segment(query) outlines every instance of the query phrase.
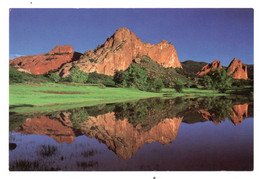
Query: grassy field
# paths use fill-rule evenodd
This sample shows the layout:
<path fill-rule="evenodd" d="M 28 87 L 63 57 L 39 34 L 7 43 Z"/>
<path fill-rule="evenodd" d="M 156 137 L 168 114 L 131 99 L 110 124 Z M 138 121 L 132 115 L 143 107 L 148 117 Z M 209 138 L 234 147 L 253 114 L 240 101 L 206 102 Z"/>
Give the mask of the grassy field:
<path fill-rule="evenodd" d="M 112 103 L 129 101 L 153 97 L 176 97 L 180 96 L 197 97 L 202 96 L 225 95 L 211 90 L 185 89 L 183 93 L 176 93 L 174 89 L 163 89 L 161 93 L 153 93 L 149 92 L 141 91 L 137 89 L 129 88 L 111 88 L 107 87 L 103 89 L 96 86 L 91 86 L 87 85 L 83 86 L 78 86 L 70 84 L 42 83 L 38 84 L 18 84 L 9 86 L 9 100 L 10 112 L 50 111 L 54 111 L 78 107 L 87 106 L 91 106 L 99 104 L 108 103 Z"/>

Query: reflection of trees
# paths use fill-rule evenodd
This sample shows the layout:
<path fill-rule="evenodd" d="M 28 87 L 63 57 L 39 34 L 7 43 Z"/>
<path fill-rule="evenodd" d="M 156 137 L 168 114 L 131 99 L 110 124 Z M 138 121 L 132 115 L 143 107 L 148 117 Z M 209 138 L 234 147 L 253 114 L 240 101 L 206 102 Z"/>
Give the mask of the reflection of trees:
<path fill-rule="evenodd" d="M 87 111 L 84 110 L 84 108 L 82 109 L 77 109 L 72 112 L 74 113 L 71 113 L 70 118 L 71 121 L 73 126 L 75 129 L 79 129 L 82 123 L 88 120 L 88 115 Z"/>
<path fill-rule="evenodd" d="M 201 105 L 201 108 L 207 111 L 211 114 L 214 114 L 213 120 L 217 122 L 225 121 L 226 117 L 230 118 L 229 117 L 229 113 L 228 113 L 232 106 L 232 100 L 219 98 L 215 97 L 211 98 L 206 98 Z"/>
<path fill-rule="evenodd" d="M 83 134 L 90 138 L 94 138 L 108 146 L 108 148 L 115 152 L 120 158 L 127 159 L 136 153 L 145 143 L 159 142 L 165 146 L 176 138 L 181 122 L 190 123 L 189 124 L 206 121 L 211 121 L 217 124 L 229 117 L 232 122 L 236 125 L 240 123 L 252 113 L 252 105 L 229 98 L 221 97 L 209 97 L 207 98 L 180 98 L 170 99 L 154 98 L 125 103 L 111 104 L 106 104 L 90 107 L 79 108 L 60 112 L 54 112 L 50 114 L 41 114 L 40 117 L 33 116 L 25 118 L 20 115 L 10 116 L 10 122 L 10 126 L 20 125 L 14 130 L 24 134 L 37 134 L 49 136 L 59 143 L 72 143 L 76 136 Z M 42 151 L 45 155 L 51 155 L 55 149 L 46 147 Z M 87 157 L 93 155 L 93 152 L 87 151 L 81 155 Z M 93 164 L 79 163 L 80 167 L 88 167 Z M 19 125 L 23 120 L 24 124 Z M 12 125 L 11 121 L 15 121 Z"/>
<path fill-rule="evenodd" d="M 173 100 L 173 99 L 151 98 L 150 99 L 142 100 L 137 101 L 139 102 L 126 103 L 116 104 L 114 110 L 115 116 L 117 120 L 120 120 L 127 119 L 129 123 L 131 123 L 135 128 L 138 124 L 139 125 L 147 130 L 151 129 L 154 125 L 156 125 L 164 119 L 167 118 L 172 118 L 176 117 L 178 112 L 182 109 L 184 105 L 184 101 L 181 99 Z"/>
<path fill-rule="evenodd" d="M 116 118 L 116 119 L 120 119 L 123 120 L 124 118 L 128 119 L 129 123 L 131 123 L 134 127 L 139 123 L 146 119 L 147 119 L 148 116 L 154 113 L 158 113 L 159 112 L 164 108 L 164 104 L 162 99 L 158 98 L 152 98 L 147 100 L 143 100 L 136 102 L 128 103 L 116 104 L 114 110 Z"/>
<path fill-rule="evenodd" d="M 187 104 L 191 104 L 189 106 L 179 113 L 178 112 L 178 116 L 183 116 L 183 122 L 189 123 L 202 122 L 210 120 L 217 124 L 221 122 L 221 121 L 225 121 L 227 118 L 233 122 L 234 124 L 234 120 L 238 121 L 234 117 L 234 113 L 236 113 L 237 118 L 241 118 L 245 119 L 245 117 L 241 116 L 242 114 L 246 116 L 244 111 L 247 111 L 248 105 L 243 105 L 249 103 L 242 99 L 242 100 L 235 97 L 234 98 L 220 97 L 207 97 L 205 98 L 189 99 L 193 102 L 187 101 Z M 240 106 L 240 108 L 234 107 L 236 106 Z M 238 108 L 241 112 L 237 111 Z M 251 106 L 250 105 L 248 106 L 252 108 Z M 244 109 L 239 109 L 242 108 Z"/>

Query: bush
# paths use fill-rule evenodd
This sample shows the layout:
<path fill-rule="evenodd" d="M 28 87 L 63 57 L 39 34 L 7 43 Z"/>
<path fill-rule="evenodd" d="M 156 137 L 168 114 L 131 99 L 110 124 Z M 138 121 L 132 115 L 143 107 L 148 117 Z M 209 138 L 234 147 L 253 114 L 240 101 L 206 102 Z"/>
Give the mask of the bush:
<path fill-rule="evenodd" d="M 52 81 L 56 82 L 56 83 L 60 81 L 60 76 L 59 75 L 55 73 L 51 73 L 49 77 Z"/>
<path fill-rule="evenodd" d="M 75 66 L 73 66 L 70 72 L 71 73 L 70 77 L 72 82 L 79 83 L 85 83 L 88 79 L 88 73 L 82 72 L 84 71 L 79 70 L 79 68 L 76 64 Z"/>
<path fill-rule="evenodd" d="M 177 80 L 174 82 L 174 86 L 173 87 L 176 91 L 176 92 L 180 93 L 183 92 L 184 85 L 182 81 L 181 80 Z"/>
<path fill-rule="evenodd" d="M 212 71 L 203 77 L 203 82 L 204 86 L 209 89 L 213 89 L 217 90 L 222 93 L 224 93 L 227 89 L 231 87 L 232 83 L 232 77 L 229 76 L 227 71 L 223 69 L 219 69 Z"/>
<path fill-rule="evenodd" d="M 127 76 L 128 76 L 127 72 L 121 70 L 119 71 L 116 70 L 115 73 L 113 80 L 116 86 L 119 87 L 127 87 L 127 79 L 128 81 Z"/>
<path fill-rule="evenodd" d="M 136 66 L 136 64 L 132 64 L 127 70 L 127 75 L 128 79 L 127 82 L 127 86 L 130 87 L 135 86 L 133 87 L 137 88 L 141 90 L 145 90 L 146 89 L 147 81 L 147 77 L 148 73 L 144 70 L 143 69 Z"/>
<path fill-rule="evenodd" d="M 194 84 L 190 81 L 187 81 L 186 85 L 184 85 L 188 88 L 189 88 Z"/>
<path fill-rule="evenodd" d="M 98 87 L 101 89 L 104 89 L 105 87 L 105 85 L 101 83 L 98 83 Z"/>
<path fill-rule="evenodd" d="M 164 85 L 161 79 L 155 78 L 156 79 L 152 78 L 148 78 L 147 90 L 146 91 L 156 92 L 160 92 L 161 90 L 164 86 Z"/>
<path fill-rule="evenodd" d="M 15 69 L 15 67 L 10 66 L 9 69 L 9 82 L 12 83 L 23 83 L 26 79 L 26 74 L 22 72 L 17 71 L 17 69 Z"/>
<path fill-rule="evenodd" d="M 141 68 L 137 67 L 137 65 L 136 64 L 132 64 L 126 71 L 119 70 L 121 71 L 115 71 L 115 74 L 113 80 L 116 86 L 119 87 L 132 87 L 137 88 L 141 90 L 146 90 L 147 86 L 147 77 L 148 73 L 144 70 Z"/>

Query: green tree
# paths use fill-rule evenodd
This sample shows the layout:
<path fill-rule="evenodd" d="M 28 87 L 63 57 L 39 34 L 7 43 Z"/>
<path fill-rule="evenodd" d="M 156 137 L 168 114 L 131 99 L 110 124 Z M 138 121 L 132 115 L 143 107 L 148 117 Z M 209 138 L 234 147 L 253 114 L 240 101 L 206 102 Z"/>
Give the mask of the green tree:
<path fill-rule="evenodd" d="M 60 76 L 59 75 L 55 73 L 51 73 L 49 77 L 52 81 L 57 82 L 55 83 L 59 82 L 60 78 Z"/>
<path fill-rule="evenodd" d="M 182 81 L 181 80 L 177 80 L 174 82 L 174 86 L 172 87 L 177 91 L 175 92 L 181 93 L 183 91 L 184 85 Z"/>
<path fill-rule="evenodd" d="M 119 87 L 127 87 L 127 72 L 126 72 L 122 70 L 118 71 L 116 69 L 115 74 L 113 80 L 116 86 Z"/>
<path fill-rule="evenodd" d="M 184 85 L 188 88 L 190 88 L 193 83 L 191 81 L 187 81 L 186 85 Z"/>
<path fill-rule="evenodd" d="M 71 73 L 70 77 L 72 82 L 79 83 L 83 83 L 87 81 L 88 79 L 88 73 L 82 72 L 84 71 L 79 70 L 79 68 L 76 64 L 75 66 L 73 66 L 70 72 Z"/>
<path fill-rule="evenodd" d="M 206 82 L 205 85 L 208 89 L 213 89 L 217 90 L 222 93 L 224 93 L 227 89 L 231 87 L 232 83 L 232 77 L 229 76 L 227 71 L 223 69 L 217 69 L 207 74 L 204 78 Z M 206 77 L 207 76 L 209 77 Z"/>
<path fill-rule="evenodd" d="M 207 75 L 206 75 L 204 76 L 203 77 L 202 82 L 204 87 L 208 89 L 213 89 L 213 82 L 211 77 Z"/>
<path fill-rule="evenodd" d="M 144 70 L 141 68 L 137 67 L 137 65 L 136 64 L 132 64 L 127 70 L 128 75 L 127 86 L 129 87 L 133 86 L 141 90 L 145 90 L 146 88 L 147 81 L 147 77 L 148 73 Z"/>
<path fill-rule="evenodd" d="M 149 76 L 147 83 L 147 91 L 156 92 L 160 92 L 163 87 L 164 87 L 163 81 L 161 79 L 157 78 L 150 78 Z"/>
<path fill-rule="evenodd" d="M 23 72 L 16 71 L 18 70 L 14 67 L 10 66 L 9 69 L 9 82 L 12 83 L 23 83 L 26 79 L 26 74 Z"/>

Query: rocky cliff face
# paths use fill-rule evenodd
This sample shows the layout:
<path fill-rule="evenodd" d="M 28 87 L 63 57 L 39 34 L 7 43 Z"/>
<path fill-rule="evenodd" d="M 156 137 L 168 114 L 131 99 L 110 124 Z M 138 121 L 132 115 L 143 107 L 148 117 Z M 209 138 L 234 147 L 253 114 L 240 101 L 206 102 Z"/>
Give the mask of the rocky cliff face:
<path fill-rule="evenodd" d="M 247 80 L 248 79 L 247 70 L 247 65 L 243 64 L 242 64 L 241 60 L 239 60 L 235 58 L 231 61 L 231 62 L 227 69 L 228 71 L 228 73 L 230 76 L 231 74 L 234 79 L 243 79 Z"/>
<path fill-rule="evenodd" d="M 67 76 L 69 73 L 69 69 L 75 64 L 79 66 L 80 70 L 87 72 L 95 72 L 107 75 L 113 75 L 115 70 L 126 70 L 132 62 L 132 60 L 139 56 L 146 55 L 150 56 L 152 59 L 165 67 L 177 67 L 182 68 L 181 64 L 178 58 L 177 53 L 174 46 L 164 40 L 157 44 L 153 45 L 148 43 L 144 43 L 132 32 L 126 28 L 119 28 L 111 37 L 107 39 L 103 45 L 99 46 L 94 50 L 89 50 L 84 53 L 81 57 L 79 61 L 67 64 L 63 66 L 60 70 L 61 76 Z"/>
<path fill-rule="evenodd" d="M 81 54 L 73 51 L 73 48 L 69 45 L 62 46 L 58 45 L 52 50 L 48 53 L 39 55 L 32 55 L 19 57 L 12 60 L 8 63 L 10 64 L 18 67 L 19 71 L 23 71 L 28 73 L 39 74 L 44 74 L 49 72 L 53 70 L 56 70 L 62 66 L 63 64 L 79 59 L 79 58 Z"/>
<path fill-rule="evenodd" d="M 216 59 L 217 60 L 215 60 L 211 63 L 206 65 L 203 67 L 202 68 L 197 74 L 200 75 L 205 75 L 211 71 L 217 69 L 221 69 L 222 67 L 221 62 Z"/>
<path fill-rule="evenodd" d="M 114 75 L 114 70 L 126 70 L 132 62 L 132 60 L 139 56 L 146 55 L 150 56 L 152 59 L 165 67 L 182 68 L 181 64 L 178 58 L 177 53 L 174 46 L 164 40 L 157 44 L 153 45 L 147 43 L 143 43 L 134 33 L 129 30 L 125 28 L 119 28 L 111 37 L 107 39 L 103 45 L 99 46 L 94 50 L 89 50 L 84 53 L 84 55 L 73 51 L 72 47 L 68 45 L 64 46 L 56 46 L 53 50 L 48 53 L 39 55 L 32 55 L 19 57 L 12 60 L 8 63 L 15 65 L 22 71 L 35 74 L 44 74 L 54 70 L 58 70 L 61 77 L 65 77 L 69 75 L 69 71 L 75 64 L 79 66 L 80 70 L 87 72 L 95 72 L 107 75 Z"/>
<path fill-rule="evenodd" d="M 237 60 L 235 57 L 231 62 L 227 69 L 228 75 L 230 75 L 235 79 L 243 79 L 247 80 L 248 79 L 247 70 L 247 66 L 248 65 L 242 64 L 241 60 Z M 208 64 L 203 67 L 197 74 L 200 75 L 205 75 L 211 71 L 218 68 L 219 69 L 223 68 L 222 67 L 221 62 L 217 60 L 215 60 L 210 64 Z"/>

